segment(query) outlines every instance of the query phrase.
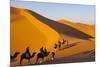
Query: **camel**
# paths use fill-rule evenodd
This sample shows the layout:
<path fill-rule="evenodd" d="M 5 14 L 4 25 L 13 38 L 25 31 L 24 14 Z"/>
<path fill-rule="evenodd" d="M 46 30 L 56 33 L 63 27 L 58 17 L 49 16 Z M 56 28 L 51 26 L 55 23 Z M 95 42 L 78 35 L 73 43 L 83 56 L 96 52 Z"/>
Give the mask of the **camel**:
<path fill-rule="evenodd" d="M 47 52 L 46 48 L 45 50 L 44 48 L 43 52 L 39 52 L 37 55 L 36 64 L 38 64 L 38 61 L 41 57 L 42 61 L 43 61 L 45 57 L 47 57 L 48 56 L 50 52 Z"/>
<path fill-rule="evenodd" d="M 51 60 L 54 60 L 55 56 L 55 52 L 51 52 L 51 56 L 52 56 Z"/>
<path fill-rule="evenodd" d="M 34 57 L 36 53 L 37 52 L 33 52 L 32 56 L 29 51 L 29 47 L 27 47 L 26 52 L 23 53 L 20 57 L 20 65 L 22 63 L 23 59 L 27 59 L 28 61 L 28 63 L 30 63 L 30 59 Z"/>
<path fill-rule="evenodd" d="M 30 56 L 27 55 L 27 53 L 23 53 L 21 56 L 20 61 L 20 65 L 22 63 L 23 59 L 27 59 L 28 61 L 28 63 L 30 63 L 30 59 L 34 57 L 36 53 L 34 51 L 33 54 Z"/>
<path fill-rule="evenodd" d="M 12 56 L 11 54 L 10 57 L 11 61 L 16 59 L 17 57 L 20 53 L 21 52 L 14 52 L 16 53 Z"/>
<path fill-rule="evenodd" d="M 61 44 L 59 44 L 58 46 L 60 49 L 61 45 Z"/>
<path fill-rule="evenodd" d="M 65 44 L 66 40 L 63 39 L 62 42 L 62 44 Z"/>
<path fill-rule="evenodd" d="M 58 46 L 60 49 L 61 45 L 61 41 L 58 41 Z"/>
<path fill-rule="evenodd" d="M 55 50 L 57 48 L 57 44 L 55 44 L 54 46 Z"/>

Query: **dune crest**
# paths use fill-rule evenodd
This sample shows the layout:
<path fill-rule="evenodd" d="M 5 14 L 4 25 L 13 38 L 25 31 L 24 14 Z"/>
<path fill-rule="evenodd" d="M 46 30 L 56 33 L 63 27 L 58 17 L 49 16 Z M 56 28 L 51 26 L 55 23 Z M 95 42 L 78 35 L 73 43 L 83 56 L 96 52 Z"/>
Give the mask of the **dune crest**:
<path fill-rule="evenodd" d="M 69 25 L 67 25 L 60 23 L 57 21 L 52 20 L 41 15 L 33 11 L 29 10 L 27 10 L 30 14 L 42 22 L 50 27 L 56 31 L 60 34 L 61 34 L 61 37 L 65 37 L 62 35 L 70 36 L 75 38 L 89 40 L 91 38 L 95 38 L 93 36 L 89 35 L 88 34 L 73 27 Z M 73 35 L 73 33 L 74 33 L 74 34 Z"/>
<path fill-rule="evenodd" d="M 59 20 L 57 20 L 57 22 L 67 25 L 71 26 L 72 27 L 85 33 L 91 36 L 95 37 L 95 26 L 91 24 L 92 25 L 80 23 L 77 23 L 73 21 L 61 19 Z"/>

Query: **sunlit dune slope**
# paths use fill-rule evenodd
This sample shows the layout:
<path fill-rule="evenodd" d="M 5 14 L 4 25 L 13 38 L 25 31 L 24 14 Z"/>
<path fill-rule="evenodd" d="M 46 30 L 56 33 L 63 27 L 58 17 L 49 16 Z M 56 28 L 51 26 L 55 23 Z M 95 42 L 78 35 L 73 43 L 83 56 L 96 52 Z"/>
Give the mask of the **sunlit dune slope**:
<path fill-rule="evenodd" d="M 11 52 L 12 54 L 17 51 L 21 52 L 25 51 L 26 47 L 29 46 L 32 53 L 34 50 L 37 51 L 43 46 L 47 48 L 48 49 L 50 49 L 57 40 L 58 42 L 59 36 L 59 34 L 51 28 L 45 24 L 44 23 L 33 16 L 25 9 L 15 8 L 16 7 L 11 7 L 11 22 L 10 26 L 11 24 L 11 30 L 10 28 L 11 32 Z"/>
<path fill-rule="evenodd" d="M 63 24 L 68 25 L 74 28 L 76 28 L 76 29 L 81 31 L 91 36 L 95 37 L 95 27 L 92 23 L 91 25 L 89 24 L 78 23 L 72 22 L 74 21 L 64 20 L 58 20 L 58 22 Z"/>
<path fill-rule="evenodd" d="M 50 27 L 53 28 L 53 29 L 61 34 L 68 36 L 74 37 L 75 38 L 89 40 L 90 38 L 94 38 L 94 37 L 89 35 L 86 33 L 84 33 L 84 32 L 72 27 L 73 26 L 63 24 L 53 20 L 47 18 L 33 11 L 28 10 L 28 12 L 31 12 L 29 13 L 37 18 L 37 19 L 46 24 Z"/>

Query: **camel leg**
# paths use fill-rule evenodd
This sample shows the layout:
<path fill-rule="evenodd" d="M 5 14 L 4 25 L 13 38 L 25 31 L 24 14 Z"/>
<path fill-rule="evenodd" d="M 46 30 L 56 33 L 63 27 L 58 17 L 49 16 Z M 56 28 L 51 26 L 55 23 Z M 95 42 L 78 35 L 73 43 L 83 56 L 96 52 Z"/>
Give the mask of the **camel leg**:
<path fill-rule="evenodd" d="M 30 58 L 28 61 L 29 65 L 30 63 Z"/>
<path fill-rule="evenodd" d="M 38 62 L 39 58 L 36 59 L 36 64 L 38 64 Z"/>
<path fill-rule="evenodd" d="M 21 65 L 23 59 L 21 57 L 20 62 Z"/>
<path fill-rule="evenodd" d="M 54 60 L 54 56 L 52 56 L 51 60 Z"/>
<path fill-rule="evenodd" d="M 44 63 L 44 58 L 41 58 L 40 63 L 39 61 L 40 65 L 43 61 Z"/>

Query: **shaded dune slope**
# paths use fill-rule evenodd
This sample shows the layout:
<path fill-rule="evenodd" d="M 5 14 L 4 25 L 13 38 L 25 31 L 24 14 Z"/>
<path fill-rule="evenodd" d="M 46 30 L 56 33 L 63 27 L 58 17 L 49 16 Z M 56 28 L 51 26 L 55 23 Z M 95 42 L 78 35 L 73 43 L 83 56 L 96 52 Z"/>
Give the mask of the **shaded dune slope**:
<path fill-rule="evenodd" d="M 39 20 L 46 24 L 58 32 L 62 34 L 74 37 L 81 39 L 87 39 L 88 40 L 90 38 L 95 38 L 85 33 L 74 28 L 68 25 L 62 24 L 55 21 L 47 18 L 43 16 L 42 16 L 39 14 L 33 11 L 29 10 L 27 11 L 30 13 L 34 16 Z"/>
<path fill-rule="evenodd" d="M 86 24 L 73 21 L 66 19 L 59 19 L 61 20 L 57 20 L 57 22 L 67 25 L 71 26 L 72 27 L 85 33 L 91 36 L 95 37 L 95 25 L 93 24 Z"/>

